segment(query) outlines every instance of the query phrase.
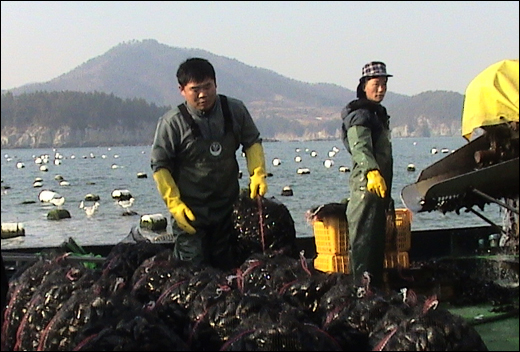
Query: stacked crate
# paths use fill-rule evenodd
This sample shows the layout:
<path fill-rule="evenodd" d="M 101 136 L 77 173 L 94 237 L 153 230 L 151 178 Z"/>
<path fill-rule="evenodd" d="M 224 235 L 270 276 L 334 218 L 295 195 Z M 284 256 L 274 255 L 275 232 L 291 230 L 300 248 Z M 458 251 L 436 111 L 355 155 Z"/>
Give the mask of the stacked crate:
<path fill-rule="evenodd" d="M 326 272 L 338 272 L 349 273 L 348 240 L 348 232 L 347 219 L 343 216 L 331 216 L 313 222 L 313 229 L 317 255 L 314 261 L 314 268 Z M 391 222 L 387 223 L 387 232 L 385 236 L 385 250 L 384 267 L 389 269 L 398 267 L 405 268 L 409 268 L 409 259 L 408 252 L 411 246 L 411 225 L 412 215 L 411 211 L 405 208 L 399 208 L 395 210 L 395 223 L 396 229 L 394 238 Z M 387 220 L 391 220 L 390 216 Z"/>
<path fill-rule="evenodd" d="M 412 214 L 410 210 L 405 208 L 397 208 L 395 211 L 395 224 L 396 230 L 394 239 L 392 231 L 392 227 L 391 223 L 387 223 L 387 227 L 385 249 L 384 268 L 395 268 L 399 267 L 404 268 L 409 268 L 409 257 L 408 252 L 411 247 L 411 228 Z"/>
<path fill-rule="evenodd" d="M 346 216 L 342 216 L 334 217 L 332 216 L 323 218 L 319 221 L 314 221 L 313 226 L 317 255 L 314 261 L 314 268 L 326 272 L 339 272 L 348 273 L 349 269 L 348 254 L 348 230 Z"/>

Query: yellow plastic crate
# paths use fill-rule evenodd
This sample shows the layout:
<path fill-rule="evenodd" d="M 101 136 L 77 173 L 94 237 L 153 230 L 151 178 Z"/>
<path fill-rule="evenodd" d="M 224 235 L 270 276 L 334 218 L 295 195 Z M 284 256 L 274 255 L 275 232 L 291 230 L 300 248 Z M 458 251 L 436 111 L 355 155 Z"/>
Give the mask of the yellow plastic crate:
<path fill-rule="evenodd" d="M 314 237 L 316 246 L 316 252 L 322 254 L 339 254 L 343 255 L 347 254 L 348 244 L 348 228 L 346 219 L 335 217 L 327 217 L 322 219 L 322 221 L 314 221 L 313 226 Z"/>
<path fill-rule="evenodd" d="M 326 272 L 334 272 L 349 273 L 349 260 L 348 255 L 324 254 L 318 253 L 317 257 L 314 260 L 314 268 L 321 271 Z"/>
<path fill-rule="evenodd" d="M 384 268 L 385 268 L 389 269 L 401 267 L 399 268 L 405 268 L 405 269 L 410 267 L 409 258 L 408 252 L 387 252 L 385 253 L 384 264 Z"/>
<path fill-rule="evenodd" d="M 409 209 L 405 208 L 399 208 L 395 210 L 395 215 L 396 237 L 394 240 L 392 237 L 392 224 L 387 222 L 386 243 L 385 249 L 388 251 L 406 252 L 410 250 L 411 246 L 411 231 L 412 213 Z"/>

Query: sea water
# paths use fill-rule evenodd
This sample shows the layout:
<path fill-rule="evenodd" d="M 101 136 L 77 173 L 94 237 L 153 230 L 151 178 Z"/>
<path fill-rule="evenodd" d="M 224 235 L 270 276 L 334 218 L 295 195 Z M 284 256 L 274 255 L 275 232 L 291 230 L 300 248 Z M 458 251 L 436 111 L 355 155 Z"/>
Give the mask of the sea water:
<path fill-rule="evenodd" d="M 168 211 L 161 198 L 154 183 L 150 166 L 150 146 L 129 146 L 121 147 L 50 148 L 36 149 L 2 149 L 1 174 L 2 181 L 1 212 L 2 223 L 13 222 L 23 223 L 26 236 L 2 240 L 1 248 L 55 246 L 72 237 L 81 245 L 114 244 L 125 238 L 143 215 L 162 214 L 170 220 Z M 313 227 L 306 219 L 305 212 L 323 204 L 339 202 L 349 197 L 348 172 L 341 172 L 341 167 L 351 169 L 351 159 L 341 140 L 316 141 L 264 142 L 267 171 L 270 175 L 267 179 L 269 190 L 265 197 L 274 197 L 286 206 L 294 219 L 297 237 L 312 236 Z M 392 193 L 397 208 L 404 207 L 400 195 L 403 187 L 416 181 L 422 170 L 467 143 L 462 137 L 432 137 L 428 138 L 393 138 L 394 178 Z M 412 230 L 489 225 L 474 214 L 461 210 L 460 214 L 449 212 L 445 214 L 436 211 L 413 214 Z M 71 217 L 58 220 L 48 220 L 47 215 L 56 206 L 39 200 L 39 193 L 43 190 L 52 190 L 65 198 L 65 203 L 61 207 L 69 211 Z M 114 190 L 128 190 L 135 200 L 132 206 L 125 210 L 111 197 Z M 88 194 L 99 196 L 99 207 L 91 217 L 79 205 Z M 249 180 L 245 158 L 240 148 L 237 155 L 242 176 L 239 180 L 241 188 L 247 187 Z M 486 216 L 500 225 L 501 217 L 498 205 L 487 205 Z M 291 188 L 293 196 L 282 196 L 283 188 Z M 35 181 L 41 177 L 40 187 L 35 186 Z M 127 215 L 129 210 L 135 215 Z M 409 166 L 415 166 L 414 172 Z"/>

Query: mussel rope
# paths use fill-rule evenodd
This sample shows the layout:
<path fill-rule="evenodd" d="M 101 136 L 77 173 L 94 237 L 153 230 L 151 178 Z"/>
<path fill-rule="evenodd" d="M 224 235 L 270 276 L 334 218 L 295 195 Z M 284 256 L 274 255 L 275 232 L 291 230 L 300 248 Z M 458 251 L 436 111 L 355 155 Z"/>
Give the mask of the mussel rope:
<path fill-rule="evenodd" d="M 263 197 L 261 195 L 257 195 L 256 197 L 257 203 L 259 210 L 259 224 L 261 241 L 262 245 L 262 250 L 264 254 L 265 252 L 265 247 L 264 228 L 263 216 L 262 207 L 262 199 Z"/>

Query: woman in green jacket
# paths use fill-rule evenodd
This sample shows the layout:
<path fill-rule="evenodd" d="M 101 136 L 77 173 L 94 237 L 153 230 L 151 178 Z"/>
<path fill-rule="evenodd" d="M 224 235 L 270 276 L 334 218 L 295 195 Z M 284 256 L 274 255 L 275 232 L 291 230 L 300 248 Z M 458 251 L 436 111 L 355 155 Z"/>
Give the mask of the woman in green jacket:
<path fill-rule="evenodd" d="M 386 210 L 393 210 L 393 203 L 390 193 L 393 175 L 393 163 L 391 137 L 391 132 L 389 126 L 389 117 L 385 108 L 381 104 L 387 90 L 388 77 L 393 77 L 386 72 L 386 66 L 383 62 L 373 61 L 364 66 L 357 90 L 357 98 L 349 103 L 341 112 L 342 122 L 343 142 L 352 158 L 353 165 L 349 180 L 350 196 L 346 211 L 349 233 L 349 260 L 351 272 L 356 283 L 360 283 L 366 277 L 365 273 L 370 274 L 371 283 L 376 286 L 382 286 L 384 265 L 386 222 Z"/>

